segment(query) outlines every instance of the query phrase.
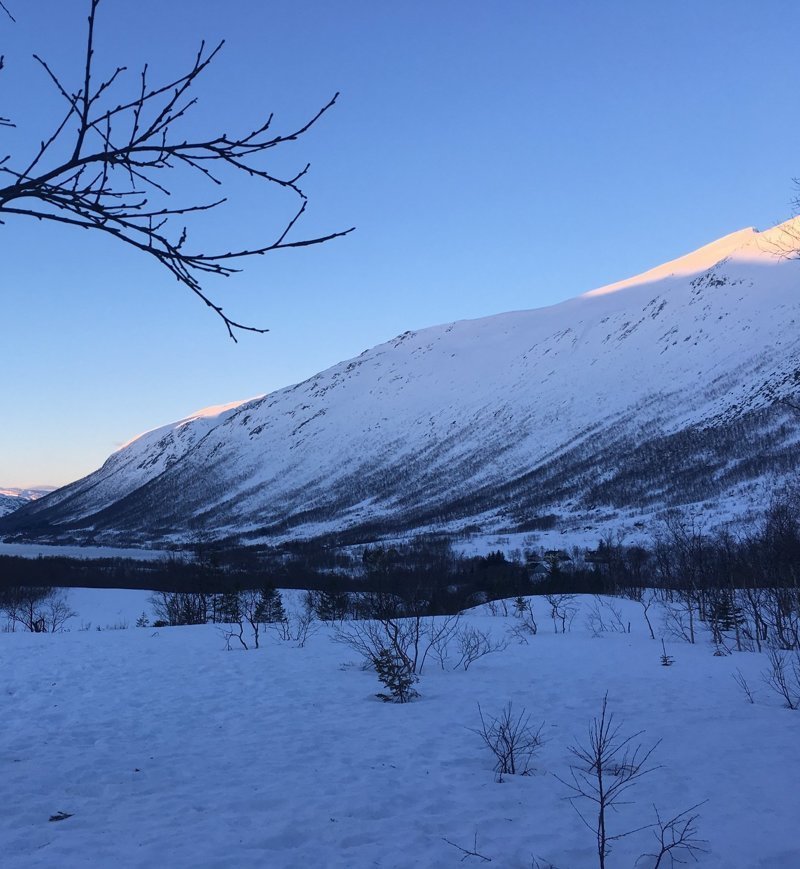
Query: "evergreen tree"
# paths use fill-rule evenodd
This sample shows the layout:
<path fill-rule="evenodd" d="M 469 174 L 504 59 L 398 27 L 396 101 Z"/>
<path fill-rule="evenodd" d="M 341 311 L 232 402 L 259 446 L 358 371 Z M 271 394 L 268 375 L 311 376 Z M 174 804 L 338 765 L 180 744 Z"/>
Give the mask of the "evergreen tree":
<path fill-rule="evenodd" d="M 389 693 L 379 693 L 375 695 L 386 702 L 406 703 L 419 695 L 413 687 L 418 677 L 412 672 L 408 661 L 383 647 L 373 661 L 379 680 L 387 689 Z"/>
<path fill-rule="evenodd" d="M 243 620 L 242 606 L 238 592 L 232 591 L 228 591 L 220 595 L 217 606 L 218 620 L 224 623 L 237 623 Z"/>
<path fill-rule="evenodd" d="M 260 591 L 260 598 L 257 606 L 256 617 L 257 621 L 264 623 L 276 623 L 286 621 L 286 613 L 283 604 L 281 595 L 279 591 L 271 585 L 266 585 Z"/>
<path fill-rule="evenodd" d="M 347 592 L 331 589 L 318 592 L 315 598 L 315 609 L 317 617 L 321 620 L 326 621 L 334 621 L 344 619 L 347 615 L 349 609 L 350 601 L 349 596 Z"/>

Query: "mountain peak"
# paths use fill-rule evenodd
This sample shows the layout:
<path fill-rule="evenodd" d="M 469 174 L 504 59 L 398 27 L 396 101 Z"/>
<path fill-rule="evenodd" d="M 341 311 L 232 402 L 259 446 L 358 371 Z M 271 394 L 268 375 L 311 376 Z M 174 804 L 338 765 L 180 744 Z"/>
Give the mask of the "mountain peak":
<path fill-rule="evenodd" d="M 753 227 L 748 227 L 726 235 L 689 253 L 657 266 L 637 275 L 590 291 L 580 297 L 587 298 L 609 294 L 631 286 L 647 283 L 675 276 L 683 276 L 700 273 L 707 270 L 735 252 L 748 247 L 756 237 L 760 235 L 759 231 Z"/>
<path fill-rule="evenodd" d="M 797 218 L 765 232 L 742 229 L 645 273 L 549 308 L 515 312 L 410 332 L 259 400 L 210 408 L 148 433 L 113 454 L 97 472 L 11 514 L 0 523 L 3 531 L 57 538 L 66 535 L 107 542 L 147 543 L 186 538 L 192 527 L 252 542 L 327 535 L 360 543 L 413 530 L 558 530 L 638 527 L 661 509 L 684 506 L 726 519 L 762 505 L 795 463 L 798 422 L 779 399 L 795 396 L 800 362 L 800 269 L 786 255 L 800 231 Z"/>

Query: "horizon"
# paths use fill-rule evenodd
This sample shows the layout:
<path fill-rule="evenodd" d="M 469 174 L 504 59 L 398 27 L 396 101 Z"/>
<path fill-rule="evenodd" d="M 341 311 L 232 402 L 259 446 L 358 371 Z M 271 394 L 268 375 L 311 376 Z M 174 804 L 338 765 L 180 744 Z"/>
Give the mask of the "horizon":
<path fill-rule="evenodd" d="M 65 485 L 95 470 L 137 432 L 146 432 L 241 395 L 262 395 L 295 383 L 407 330 L 548 306 L 642 273 L 747 226 L 769 229 L 789 217 L 798 162 L 785 143 L 797 140 L 800 123 L 771 82 L 791 81 L 798 7 L 783 1 L 754 17 L 748 2 L 670 4 L 669 8 L 579 2 L 567 8 L 519 1 L 490 8 L 476 2 L 413 3 L 398 9 L 352 1 L 343 12 L 318 3 L 269 7 L 233 0 L 222 17 L 214 8 L 144 1 L 136 5 L 101 3 L 98 21 L 98 73 L 126 62 L 131 76 L 116 94 L 127 94 L 141 64 L 148 60 L 155 82 L 185 68 L 203 37 L 228 43 L 197 88 L 199 107 L 188 127 L 245 129 L 274 109 L 276 129 L 286 130 L 341 90 L 341 98 L 312 134 L 289 147 L 279 166 L 313 163 L 308 179 L 309 209 L 298 236 L 356 227 L 356 233 L 314 249 L 279 252 L 244 265 L 243 273 L 208 286 L 228 313 L 273 331 L 231 343 L 217 319 L 169 275 L 124 246 L 72 230 L 8 219 L 0 229 L 4 245 L 3 344 L 5 419 L 0 434 L 0 486 L 22 488 Z M 0 115 L 14 118 L 16 129 L 2 128 L 4 153 L 23 156 L 49 131 L 58 99 L 30 56 L 37 51 L 70 83 L 79 75 L 86 17 L 82 5 L 43 0 L 14 9 L 16 24 L 0 19 L 6 91 Z M 207 218 L 197 236 L 259 238 L 282 213 L 281 198 L 235 187 L 237 210 Z"/>

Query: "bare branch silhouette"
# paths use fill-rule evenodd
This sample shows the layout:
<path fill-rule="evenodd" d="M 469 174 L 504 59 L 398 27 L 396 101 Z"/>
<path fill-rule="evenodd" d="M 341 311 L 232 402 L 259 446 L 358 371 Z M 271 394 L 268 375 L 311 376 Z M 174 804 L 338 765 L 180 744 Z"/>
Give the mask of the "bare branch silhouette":
<path fill-rule="evenodd" d="M 269 330 L 234 321 L 205 291 L 201 282 L 204 275 L 230 276 L 239 270 L 237 261 L 276 250 L 316 245 L 348 234 L 353 228 L 308 238 L 293 239 L 293 231 L 306 209 L 308 199 L 299 184 L 310 165 L 288 177 L 271 173 L 261 160 L 277 147 L 300 139 L 336 104 L 338 93 L 295 130 L 280 134 L 272 133 L 272 114 L 250 131 L 239 135 L 222 134 L 186 139 L 175 128 L 198 101 L 191 90 L 222 48 L 223 40 L 210 50 L 203 41 L 188 71 L 163 85 L 150 85 L 147 65 L 142 69 L 134 97 L 113 103 L 109 97 L 128 69 L 121 65 L 103 79 L 94 70 L 95 23 L 100 0 L 90 0 L 83 79 L 78 90 L 71 90 L 41 57 L 34 57 L 66 103 L 65 113 L 24 168 L 12 168 L 9 156 L 0 160 L 0 204 L 0 224 L 6 216 L 28 217 L 103 232 L 156 259 L 221 318 L 234 342 L 237 330 L 261 333 Z M 224 186 L 225 179 L 237 173 L 291 192 L 298 202 L 286 224 L 272 239 L 252 247 L 212 252 L 189 250 L 186 218 L 216 208 L 228 200 L 223 194 L 205 202 L 169 205 L 171 172 L 182 170 L 216 186 Z M 12 126 L 10 119 L 0 118 L 0 126 Z M 62 155 L 52 157 L 59 147 Z"/>

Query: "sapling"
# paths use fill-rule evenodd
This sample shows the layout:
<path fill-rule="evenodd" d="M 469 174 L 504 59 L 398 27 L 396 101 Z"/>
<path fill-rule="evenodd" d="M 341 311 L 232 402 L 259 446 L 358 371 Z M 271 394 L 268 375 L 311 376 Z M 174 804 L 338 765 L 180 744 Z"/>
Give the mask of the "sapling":
<path fill-rule="evenodd" d="M 615 724 L 613 714 L 608 711 L 608 694 L 603 697 L 600 716 L 594 718 L 590 727 L 588 745 L 576 744 L 568 748 L 577 762 L 570 767 L 570 780 L 558 778 L 570 791 L 569 800 L 583 822 L 595 835 L 600 869 L 604 869 L 613 842 L 639 831 L 642 827 L 618 833 L 611 833 L 607 824 L 609 815 L 615 812 L 622 803 L 622 797 L 643 777 L 658 768 L 649 762 L 658 742 L 648 749 L 635 741 L 642 731 L 623 737 L 620 725 Z M 586 802 L 593 804 L 593 813 L 588 818 L 579 806 Z"/>
<path fill-rule="evenodd" d="M 384 647 L 374 659 L 373 663 L 379 679 L 386 688 L 388 693 L 381 692 L 375 695 L 386 702 L 406 703 L 419 695 L 413 686 L 417 681 L 417 676 L 413 673 L 408 660 Z"/>
<path fill-rule="evenodd" d="M 749 685 L 741 671 L 737 668 L 736 673 L 731 676 L 744 693 L 749 703 L 754 705 L 754 695 Z"/>
<path fill-rule="evenodd" d="M 648 749 L 636 741 L 643 731 L 624 736 L 607 707 L 607 693 L 603 699 L 600 716 L 594 718 L 590 727 L 588 744 L 576 744 L 569 749 L 577 762 L 570 767 L 570 780 L 559 779 L 570 791 L 568 798 L 583 822 L 595 835 L 599 869 L 604 869 L 614 842 L 648 828 L 654 833 L 659 850 L 639 856 L 653 858 L 652 869 L 665 869 L 683 861 L 682 857 L 690 856 L 694 859 L 703 851 L 705 842 L 698 838 L 696 822 L 699 816 L 695 811 L 702 803 L 697 804 L 665 820 L 655 806 L 656 821 L 621 832 L 610 832 L 608 821 L 628 801 L 622 799 L 641 778 L 658 769 L 650 760 L 660 740 Z M 594 808 L 588 817 L 580 807 L 587 802 Z"/>

